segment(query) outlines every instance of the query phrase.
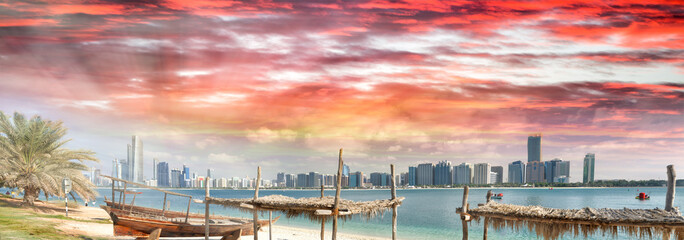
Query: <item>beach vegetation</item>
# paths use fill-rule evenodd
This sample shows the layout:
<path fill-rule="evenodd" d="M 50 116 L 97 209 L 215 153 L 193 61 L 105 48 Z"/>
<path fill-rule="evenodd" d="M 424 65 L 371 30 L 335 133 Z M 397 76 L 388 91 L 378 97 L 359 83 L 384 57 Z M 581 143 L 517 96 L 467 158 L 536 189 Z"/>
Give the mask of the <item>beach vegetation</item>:
<path fill-rule="evenodd" d="M 68 129 L 60 122 L 45 120 L 38 116 L 27 118 L 22 114 L 15 112 L 11 117 L 0 110 L 0 181 L 3 187 L 23 189 L 23 204 L 33 206 L 41 191 L 45 196 L 56 196 L 65 197 L 62 187 L 62 179 L 69 177 L 72 181 L 72 192 L 78 195 L 83 199 L 93 199 L 97 193 L 94 189 L 94 185 L 81 173 L 89 168 L 85 165 L 86 161 L 99 161 L 95 156 L 94 152 L 86 150 L 73 150 L 63 147 L 71 139 L 64 139 Z"/>

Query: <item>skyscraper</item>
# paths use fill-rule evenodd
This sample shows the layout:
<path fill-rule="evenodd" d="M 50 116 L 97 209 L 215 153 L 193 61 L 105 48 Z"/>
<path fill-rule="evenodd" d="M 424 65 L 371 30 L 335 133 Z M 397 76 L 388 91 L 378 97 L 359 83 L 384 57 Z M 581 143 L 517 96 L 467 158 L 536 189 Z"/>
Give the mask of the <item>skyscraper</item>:
<path fill-rule="evenodd" d="M 525 164 L 521 161 L 514 161 L 508 165 L 508 182 L 511 183 L 519 183 L 521 184 L 525 182 Z"/>
<path fill-rule="evenodd" d="M 496 173 L 496 176 L 495 181 L 492 182 L 492 184 L 498 184 L 503 183 L 503 175 L 504 169 L 503 171 L 503 166 L 492 166 L 491 169 L 492 172 Z"/>
<path fill-rule="evenodd" d="M 278 174 L 277 172 L 277 177 L 276 182 L 278 183 L 282 183 L 284 184 L 286 182 L 285 177 L 285 173 L 283 172 L 279 172 Z"/>
<path fill-rule="evenodd" d="M 408 177 L 408 178 L 407 182 L 409 186 L 415 186 L 416 184 L 416 176 L 417 168 L 414 166 L 409 166 Z"/>
<path fill-rule="evenodd" d="M 158 168 L 157 170 L 158 159 L 157 158 L 153 158 L 153 173 L 152 178 L 153 180 L 157 180 L 158 179 L 157 177 L 158 173 L 157 175 Z"/>
<path fill-rule="evenodd" d="M 171 170 L 170 179 L 170 187 L 178 188 L 181 187 L 182 178 L 182 174 L 180 170 L 178 169 L 173 169 Z"/>
<path fill-rule="evenodd" d="M 463 163 L 454 167 L 456 180 L 455 184 L 460 184 L 465 185 L 473 183 L 473 165 L 470 163 Z"/>
<path fill-rule="evenodd" d="M 296 176 L 292 174 L 286 174 L 285 177 L 285 186 L 289 188 L 294 188 L 296 185 Z"/>
<path fill-rule="evenodd" d="M 542 158 L 541 156 L 542 154 L 541 142 L 542 134 L 539 133 L 528 136 L 528 141 L 527 145 L 528 149 L 528 163 L 533 161 L 540 162 Z"/>
<path fill-rule="evenodd" d="M 434 185 L 451 185 L 452 183 L 452 171 L 451 162 L 449 161 L 441 161 L 435 166 L 434 171 Z"/>
<path fill-rule="evenodd" d="M 427 185 L 434 185 L 434 164 L 432 163 L 424 163 L 418 165 L 416 175 L 416 185 L 420 186 Z"/>
<path fill-rule="evenodd" d="M 297 182 L 296 187 L 302 188 L 306 187 L 310 187 L 308 185 L 309 180 L 308 182 L 309 175 L 305 173 L 301 173 L 297 175 Z"/>
<path fill-rule="evenodd" d="M 157 175 L 156 178 L 157 182 L 157 186 L 162 187 L 170 187 L 171 185 L 169 181 L 169 172 L 168 163 L 166 162 L 158 162 L 156 166 Z M 156 158 L 155 161 L 157 161 Z"/>
<path fill-rule="evenodd" d="M 181 187 L 192 187 L 190 174 L 189 169 L 189 167 L 184 164 L 183 167 L 181 175 L 180 186 Z"/>
<path fill-rule="evenodd" d="M 128 162 L 130 163 L 128 164 L 134 165 L 133 178 L 134 176 L 134 182 L 138 182 L 140 183 L 144 182 L 144 174 L 143 162 L 144 164 L 143 155 L 143 144 L 141 139 L 136 135 L 135 134 L 132 138 L 133 163 Z"/>
<path fill-rule="evenodd" d="M 583 169 L 583 183 L 587 183 L 594 182 L 594 174 L 595 158 L 595 154 L 593 153 L 587 153 L 585 156 L 584 160 Z"/>
<path fill-rule="evenodd" d="M 546 182 L 550 183 L 554 183 L 554 178 L 557 178 L 559 173 L 560 162 L 562 162 L 563 161 L 558 158 L 552 159 L 554 160 L 544 162 L 545 170 L 545 174 Z"/>
<path fill-rule="evenodd" d="M 534 161 L 532 162 L 528 162 L 526 168 L 525 175 L 526 173 L 525 179 L 527 183 L 545 182 L 545 166 L 544 162 L 540 162 Z"/>
<path fill-rule="evenodd" d="M 364 186 L 363 183 L 364 175 L 362 172 L 356 171 L 358 172 L 350 173 L 349 186 L 349 187 L 360 188 Z"/>
<path fill-rule="evenodd" d="M 542 156 L 542 150 L 541 146 L 542 138 L 542 133 L 538 133 L 528 136 L 527 146 L 528 150 L 528 162 L 526 172 L 526 179 L 528 183 L 542 182 L 545 181 L 545 170 L 544 163 L 541 162 Z"/>
<path fill-rule="evenodd" d="M 320 188 L 321 178 L 321 174 L 317 172 L 310 172 L 307 179 L 307 186 L 310 187 Z"/>
<path fill-rule="evenodd" d="M 127 144 L 127 159 L 126 164 L 128 167 L 127 176 L 126 180 L 133 181 L 134 181 L 134 167 L 135 169 L 134 158 L 133 149 L 131 144 Z"/>
<path fill-rule="evenodd" d="M 120 162 L 121 177 L 119 178 L 126 180 L 130 180 L 130 168 L 128 162 L 129 161 L 125 159 L 121 159 Z"/>
<path fill-rule="evenodd" d="M 473 184 L 490 184 L 491 170 L 491 165 L 488 163 L 477 163 L 479 164 L 474 164 L 473 169 Z"/>

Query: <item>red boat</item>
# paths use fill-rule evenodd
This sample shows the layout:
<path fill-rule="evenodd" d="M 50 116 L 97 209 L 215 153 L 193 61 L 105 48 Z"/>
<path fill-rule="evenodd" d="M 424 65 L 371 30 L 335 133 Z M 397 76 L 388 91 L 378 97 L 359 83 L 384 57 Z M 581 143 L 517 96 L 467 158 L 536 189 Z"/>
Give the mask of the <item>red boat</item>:
<path fill-rule="evenodd" d="M 645 200 L 649 200 L 650 198 L 650 196 L 645 194 L 644 192 L 640 192 L 642 193 L 638 193 L 640 194 L 634 198 L 636 199 Z"/>

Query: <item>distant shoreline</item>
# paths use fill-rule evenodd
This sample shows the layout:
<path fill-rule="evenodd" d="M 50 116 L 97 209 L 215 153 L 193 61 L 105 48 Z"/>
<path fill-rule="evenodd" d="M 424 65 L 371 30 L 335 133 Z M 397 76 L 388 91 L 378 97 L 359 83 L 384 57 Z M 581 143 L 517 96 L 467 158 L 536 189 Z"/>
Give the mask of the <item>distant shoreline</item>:
<path fill-rule="evenodd" d="M 469 189 L 539 189 L 543 190 L 554 189 L 594 189 L 617 188 L 665 188 L 667 187 L 645 186 L 626 186 L 624 187 L 469 187 Z M 397 190 L 462 190 L 464 187 L 457 187 L 449 188 L 443 187 L 439 188 L 435 187 L 433 188 L 397 188 Z M 271 190 L 294 191 L 304 191 L 302 190 L 311 191 L 320 191 L 320 188 L 304 188 L 300 189 L 288 188 L 260 188 L 260 190 Z M 392 190 L 389 188 L 352 188 L 348 189 L 341 189 L 347 191 L 372 190 L 380 190 L 378 191 Z M 165 190 L 204 190 L 204 188 L 159 188 Z M 248 190 L 253 191 L 253 188 L 241 188 L 237 189 L 229 188 L 210 188 L 210 190 Z M 111 189 L 111 187 L 96 187 L 96 189 Z M 335 188 L 326 188 L 323 190 L 335 190 Z M 677 186 L 677 188 L 684 188 L 684 186 Z M 136 187 L 131 187 L 131 189 L 139 189 Z"/>

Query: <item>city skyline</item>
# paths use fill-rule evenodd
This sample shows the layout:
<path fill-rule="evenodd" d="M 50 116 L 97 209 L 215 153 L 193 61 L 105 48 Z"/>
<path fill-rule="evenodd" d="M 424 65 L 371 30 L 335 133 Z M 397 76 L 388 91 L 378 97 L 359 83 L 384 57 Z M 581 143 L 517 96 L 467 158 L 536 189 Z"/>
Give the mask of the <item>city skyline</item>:
<path fill-rule="evenodd" d="M 152 159 L 185 164 L 192 169 L 214 168 L 219 176 L 255 175 L 257 166 L 261 166 L 264 176 L 304 168 L 320 172 L 335 172 L 338 148 L 345 148 L 343 158 L 350 168 L 376 172 L 385 171 L 391 163 L 402 169 L 417 162 L 487 163 L 503 167 L 514 161 L 528 162 L 526 139 L 531 133 L 544 133 L 542 163 L 557 158 L 569 161 L 572 181 L 581 179 L 585 153 L 596 153 L 595 179 L 664 179 L 663 166 L 679 162 L 684 154 L 684 37 L 681 3 L 663 1 L 644 3 L 636 1 L 588 2 L 580 1 L 426 1 L 413 4 L 386 0 L 364 0 L 347 2 L 273 1 L 162 1 L 152 4 L 133 1 L 46 1 L 0 4 L 0 111 L 63 121 L 68 131 L 66 148 L 93 150 L 102 163 L 89 165 L 110 174 L 112 159 L 131 159 L 125 149 L 133 134 L 144 140 L 144 154 L 134 176 L 153 176 Z"/>

